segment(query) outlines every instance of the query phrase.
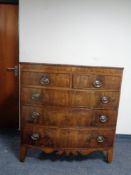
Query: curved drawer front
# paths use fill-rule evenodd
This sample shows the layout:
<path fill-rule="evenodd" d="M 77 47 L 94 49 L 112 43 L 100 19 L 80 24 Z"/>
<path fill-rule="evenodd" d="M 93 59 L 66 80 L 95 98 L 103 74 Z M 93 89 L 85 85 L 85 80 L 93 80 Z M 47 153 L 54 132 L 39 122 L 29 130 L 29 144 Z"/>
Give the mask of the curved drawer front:
<path fill-rule="evenodd" d="M 115 126 L 117 117 L 116 116 L 116 111 L 114 110 L 90 110 L 82 108 L 70 108 L 44 107 L 35 107 L 37 106 L 32 107 L 28 106 L 22 106 L 22 115 L 23 121 L 22 119 L 23 125 L 29 123 L 40 124 L 46 126 L 68 127 L 86 127 L 90 126 L 95 127 L 106 127 Z"/>
<path fill-rule="evenodd" d="M 22 103 L 25 104 L 42 104 L 54 106 L 65 106 L 78 107 L 97 108 L 117 108 L 118 106 L 119 96 L 119 92 L 115 91 L 82 91 L 78 90 L 74 91 L 68 90 L 49 89 L 45 88 L 46 89 L 34 88 L 22 88 L 22 97 L 21 95 Z"/>
<path fill-rule="evenodd" d="M 37 72 L 28 72 L 24 71 L 22 74 L 21 80 L 22 84 L 27 85 L 36 85 L 40 86 L 53 87 L 70 87 L 70 74 L 54 73 L 49 73 L 45 72 L 41 73 Z"/>
<path fill-rule="evenodd" d="M 29 127 L 24 129 L 22 134 L 23 139 L 22 139 L 25 144 L 30 144 L 30 145 L 46 147 L 63 148 L 92 148 L 90 147 L 96 148 L 107 147 L 111 147 L 113 143 L 113 140 L 114 130 L 106 129 L 98 129 L 100 130 L 92 129 L 69 129 L 42 127 L 34 126 L 36 127 Z"/>
<path fill-rule="evenodd" d="M 120 89 L 121 81 L 121 77 L 119 76 L 110 76 L 104 75 L 106 76 L 100 75 L 93 75 L 89 74 L 91 75 L 74 74 L 73 77 L 73 88 L 86 89 L 90 88 L 101 89 L 111 89 L 118 90 Z"/>

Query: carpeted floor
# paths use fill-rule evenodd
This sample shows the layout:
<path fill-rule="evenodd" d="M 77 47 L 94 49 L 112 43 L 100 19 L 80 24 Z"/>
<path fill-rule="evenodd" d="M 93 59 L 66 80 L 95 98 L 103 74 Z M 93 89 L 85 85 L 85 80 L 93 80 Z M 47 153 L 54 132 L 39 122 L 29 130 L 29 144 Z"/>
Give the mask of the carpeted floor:
<path fill-rule="evenodd" d="M 18 131 L 4 130 L 0 131 L 0 175 L 131 175 L 131 136 L 121 137 L 118 136 L 116 139 L 113 163 L 109 164 L 104 161 L 104 155 L 101 153 L 95 153 L 88 156 L 66 157 L 56 156 L 55 154 L 47 155 L 46 155 L 38 150 L 30 150 L 26 159 L 24 163 L 21 163 L 18 158 L 19 152 L 19 133 Z"/>

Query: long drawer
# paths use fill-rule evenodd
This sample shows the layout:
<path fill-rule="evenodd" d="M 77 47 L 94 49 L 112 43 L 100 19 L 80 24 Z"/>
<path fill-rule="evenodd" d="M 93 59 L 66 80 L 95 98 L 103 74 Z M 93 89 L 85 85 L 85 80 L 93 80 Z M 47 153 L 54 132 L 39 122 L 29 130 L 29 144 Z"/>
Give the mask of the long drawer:
<path fill-rule="evenodd" d="M 29 145 L 45 147 L 62 148 L 94 148 L 111 147 L 113 143 L 114 137 L 112 137 L 114 133 L 114 130 L 110 129 L 98 129 L 100 130 L 94 129 L 68 129 L 56 128 L 46 127 L 34 126 L 34 128 L 31 124 L 31 126 L 28 126 L 23 130 L 22 135 L 22 140 L 24 144 L 29 144 Z"/>
<path fill-rule="evenodd" d="M 36 88 L 22 88 L 22 94 L 21 98 L 22 104 L 32 104 L 43 105 L 41 104 L 56 106 L 65 106 L 78 107 L 97 108 L 116 108 L 118 107 L 119 95 L 119 91 L 107 91 L 103 90 L 103 91 L 92 90 L 88 91 L 76 90 L 68 90 L 54 89 L 42 88 L 44 89 Z"/>
<path fill-rule="evenodd" d="M 116 110 L 109 110 L 111 109 L 105 110 L 91 110 L 83 108 L 70 108 L 48 107 L 28 106 L 22 106 L 21 112 L 22 118 L 22 124 L 23 126 L 28 123 L 39 124 L 46 126 L 68 127 L 114 127 L 116 124 L 117 114 Z"/>

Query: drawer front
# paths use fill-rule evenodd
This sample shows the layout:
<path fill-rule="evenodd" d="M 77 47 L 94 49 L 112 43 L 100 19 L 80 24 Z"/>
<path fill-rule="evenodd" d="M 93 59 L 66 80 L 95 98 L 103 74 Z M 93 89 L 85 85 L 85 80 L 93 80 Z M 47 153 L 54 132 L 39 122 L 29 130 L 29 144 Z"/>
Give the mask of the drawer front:
<path fill-rule="evenodd" d="M 119 96 L 119 92 L 115 91 L 75 91 L 63 90 L 59 90 L 53 89 L 55 90 L 49 89 L 23 88 L 22 89 L 21 97 L 23 105 L 24 104 L 44 104 L 54 106 L 67 106 L 78 107 L 97 108 L 117 108 L 118 106 Z"/>
<path fill-rule="evenodd" d="M 23 137 L 22 140 L 24 144 L 27 144 L 35 146 L 49 147 L 58 148 L 62 148 L 67 147 L 68 139 L 68 134 L 67 130 L 63 129 L 55 128 L 39 127 L 37 126 L 33 127 L 29 127 L 29 125 L 27 129 L 26 127 L 23 131 L 22 136 Z"/>
<path fill-rule="evenodd" d="M 94 148 L 109 147 L 113 145 L 114 131 L 114 130 L 103 129 L 95 130 L 85 129 L 79 130 L 72 129 L 69 133 L 68 144 L 70 148 Z"/>
<path fill-rule="evenodd" d="M 49 126 L 68 127 L 86 127 L 90 126 L 95 127 L 106 127 L 115 126 L 116 122 L 116 111 L 110 110 L 93 110 L 73 108 L 67 108 L 47 107 L 38 107 L 22 106 L 22 125 L 29 123 L 40 124 L 45 126 Z"/>
<path fill-rule="evenodd" d="M 69 102 L 69 91 L 58 90 L 46 89 L 29 88 L 22 88 L 22 93 L 21 97 L 23 105 L 24 104 L 36 104 L 40 105 L 42 104 L 49 105 L 64 106 L 68 106 Z"/>
<path fill-rule="evenodd" d="M 44 72 L 46 73 L 32 72 L 22 72 L 22 75 L 21 80 L 22 84 L 27 85 L 36 85 L 41 86 L 56 87 L 70 87 L 70 74 L 50 73 L 48 73 Z"/>
<path fill-rule="evenodd" d="M 91 147 L 95 148 L 108 147 L 112 146 L 114 137 L 114 130 L 101 129 L 97 130 L 96 129 L 92 130 L 88 129 L 68 129 L 54 128 L 40 127 L 37 126 L 33 127 L 29 127 L 24 129 L 22 135 L 22 141 L 26 144 L 37 146 L 47 147 L 60 148 L 91 148 Z"/>
<path fill-rule="evenodd" d="M 118 90 L 120 89 L 121 81 L 121 77 L 119 76 L 108 76 L 104 75 L 106 76 L 94 75 L 82 75 L 76 74 L 74 75 L 73 76 L 73 88 L 88 89 L 88 88 L 103 89 L 111 89 Z"/>

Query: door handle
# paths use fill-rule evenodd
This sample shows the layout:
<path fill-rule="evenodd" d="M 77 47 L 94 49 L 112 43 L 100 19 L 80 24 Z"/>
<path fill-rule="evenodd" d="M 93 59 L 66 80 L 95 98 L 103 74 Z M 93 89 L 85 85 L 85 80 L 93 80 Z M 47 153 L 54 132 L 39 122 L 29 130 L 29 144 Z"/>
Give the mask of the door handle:
<path fill-rule="evenodd" d="M 7 68 L 7 71 L 14 71 L 15 76 L 18 76 L 19 70 L 18 66 L 16 65 L 15 67 L 11 67 Z"/>

